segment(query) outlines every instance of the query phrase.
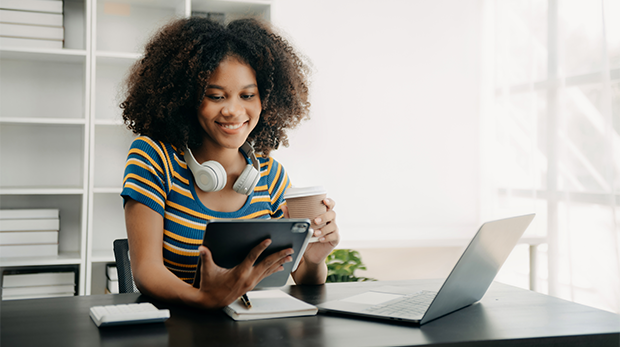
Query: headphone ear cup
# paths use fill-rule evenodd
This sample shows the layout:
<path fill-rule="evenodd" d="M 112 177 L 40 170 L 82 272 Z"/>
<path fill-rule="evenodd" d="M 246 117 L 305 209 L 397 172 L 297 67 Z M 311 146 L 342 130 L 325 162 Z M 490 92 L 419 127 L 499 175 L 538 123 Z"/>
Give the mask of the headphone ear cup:
<path fill-rule="evenodd" d="M 253 191 L 260 178 L 260 172 L 253 167 L 252 165 L 248 164 L 237 180 L 233 186 L 233 190 L 239 194 L 250 195 Z"/>
<path fill-rule="evenodd" d="M 194 177 L 196 183 L 199 188 L 204 191 L 207 192 L 219 191 L 225 187 L 227 180 L 227 175 L 225 170 L 219 162 L 215 161 L 208 161 L 202 164 L 198 164 L 189 148 L 185 149 L 184 158 L 188 166 Z"/>
<path fill-rule="evenodd" d="M 225 170 L 219 162 L 211 160 L 204 163 L 196 170 L 193 172 L 195 179 L 196 183 L 200 189 L 206 192 L 213 192 L 221 190 L 225 187 L 227 179 L 227 175 Z"/>

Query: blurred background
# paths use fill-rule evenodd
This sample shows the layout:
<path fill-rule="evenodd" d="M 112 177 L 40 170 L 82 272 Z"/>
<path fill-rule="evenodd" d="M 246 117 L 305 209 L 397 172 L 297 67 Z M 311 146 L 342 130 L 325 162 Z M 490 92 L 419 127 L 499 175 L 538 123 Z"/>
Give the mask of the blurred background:
<path fill-rule="evenodd" d="M 326 1 L 280 1 L 273 2 L 272 20 L 313 64 L 312 119 L 290 135 L 290 147 L 272 154 L 285 165 L 295 186 L 325 185 L 335 202 L 342 239 L 340 247 L 358 249 L 368 269 L 359 274 L 382 279 L 446 276 L 463 249 L 464 243 L 484 221 L 533 212 L 538 215 L 525 234 L 534 241 L 517 246 L 497 280 L 528 288 L 532 269 L 537 291 L 616 312 L 620 311 L 619 227 L 620 175 L 620 23 L 615 19 L 620 12 L 620 0 L 555 0 Z"/>

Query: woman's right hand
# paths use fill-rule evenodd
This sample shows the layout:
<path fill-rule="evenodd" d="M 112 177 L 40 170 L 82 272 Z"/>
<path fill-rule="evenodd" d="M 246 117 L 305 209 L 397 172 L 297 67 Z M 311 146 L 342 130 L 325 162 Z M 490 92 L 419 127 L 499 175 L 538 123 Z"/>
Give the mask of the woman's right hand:
<path fill-rule="evenodd" d="M 230 304 L 247 292 L 251 290 L 264 278 L 276 272 L 283 271 L 283 264 L 292 261 L 293 249 L 289 248 L 280 251 L 270 255 L 254 266 L 254 264 L 262 252 L 271 244 L 271 240 L 267 239 L 262 242 L 251 250 L 242 263 L 231 269 L 223 268 L 214 263 L 210 250 L 206 247 L 201 245 L 199 249 L 202 264 L 201 269 L 200 287 L 197 293 L 196 303 L 205 308 L 221 308 Z"/>

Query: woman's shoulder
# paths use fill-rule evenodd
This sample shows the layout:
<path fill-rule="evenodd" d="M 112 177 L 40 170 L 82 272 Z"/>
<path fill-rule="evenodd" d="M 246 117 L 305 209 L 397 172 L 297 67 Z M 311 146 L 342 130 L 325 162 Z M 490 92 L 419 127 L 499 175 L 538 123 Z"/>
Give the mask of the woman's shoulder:
<path fill-rule="evenodd" d="M 272 157 L 268 156 L 260 156 L 256 155 L 261 167 L 261 180 L 267 187 L 268 194 L 271 196 L 272 203 L 281 199 L 283 195 L 283 192 L 290 184 L 287 173 L 283 165 Z"/>
<path fill-rule="evenodd" d="M 178 154 L 176 148 L 170 144 L 162 141 L 155 140 L 150 137 L 144 135 L 140 135 L 134 139 L 130 148 L 144 151 L 148 154 L 156 154 L 161 157 L 165 157 L 174 154 Z"/>
<path fill-rule="evenodd" d="M 167 142 L 159 141 L 147 136 L 142 135 L 135 138 L 132 144 L 129 152 L 128 159 L 132 157 L 143 162 L 154 166 L 160 173 L 173 175 L 173 173 L 181 170 L 185 165 L 182 158 L 183 153 L 177 150 L 174 146 Z"/>
<path fill-rule="evenodd" d="M 284 169 L 282 165 L 276 160 L 272 157 L 270 156 L 266 156 L 261 154 L 257 154 L 256 156 L 261 168 L 261 171 L 265 171 L 270 172 L 273 170 L 282 170 Z"/>

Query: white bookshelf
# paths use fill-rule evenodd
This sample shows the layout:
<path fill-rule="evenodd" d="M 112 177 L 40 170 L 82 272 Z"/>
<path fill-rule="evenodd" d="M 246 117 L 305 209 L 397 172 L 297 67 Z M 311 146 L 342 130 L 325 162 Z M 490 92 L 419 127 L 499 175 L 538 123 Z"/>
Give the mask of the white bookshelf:
<path fill-rule="evenodd" d="M 65 0 L 63 4 L 65 36 L 64 49 L 44 49 L 0 46 L 0 209 L 58 208 L 60 213 L 59 252 L 57 256 L 41 257 L 0 258 L 0 269 L 7 269 L 34 266 L 79 265 L 78 294 L 85 294 L 86 262 L 86 244 L 88 171 L 90 80 L 90 2 L 83 0 Z"/>
<path fill-rule="evenodd" d="M 59 256 L 52 257 L 0 258 L 0 269 L 36 266 L 79 265 L 78 294 L 83 295 L 103 293 L 105 288 L 104 274 L 105 264 L 114 261 L 112 246 L 114 239 L 126 237 L 122 201 L 120 194 L 126 154 L 134 135 L 124 127 L 118 105 L 121 100 L 121 86 L 130 66 L 141 57 L 145 41 L 160 27 L 173 18 L 189 16 L 193 11 L 225 13 L 227 20 L 251 14 L 270 20 L 270 1 L 200 0 L 64 0 L 65 43 L 63 49 L 44 49 L 0 46 L 0 199 L 0 208 L 60 208 Z"/>

